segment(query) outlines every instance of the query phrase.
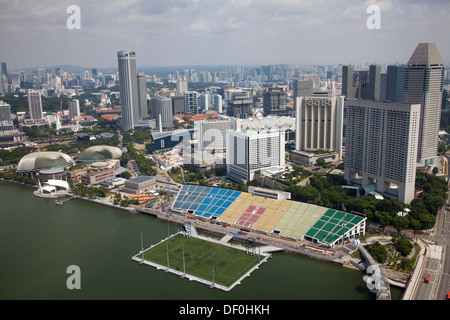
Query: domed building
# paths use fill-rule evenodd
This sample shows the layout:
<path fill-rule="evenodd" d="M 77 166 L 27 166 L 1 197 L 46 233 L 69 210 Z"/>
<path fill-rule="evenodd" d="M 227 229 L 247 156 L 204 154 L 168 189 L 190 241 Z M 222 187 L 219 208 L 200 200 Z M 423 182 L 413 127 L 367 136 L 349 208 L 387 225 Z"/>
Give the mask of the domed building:
<path fill-rule="evenodd" d="M 120 160 L 122 153 L 121 149 L 115 147 L 104 145 L 99 145 L 97 146 L 93 146 L 86 149 L 79 155 L 76 161 L 83 164 L 90 164 L 96 162 L 103 162 L 109 160 Z"/>
<path fill-rule="evenodd" d="M 17 168 L 17 173 L 36 173 L 42 170 L 64 170 L 69 167 L 73 166 L 73 162 L 69 155 L 60 152 L 47 151 L 43 152 L 36 152 L 25 155 L 19 162 Z"/>

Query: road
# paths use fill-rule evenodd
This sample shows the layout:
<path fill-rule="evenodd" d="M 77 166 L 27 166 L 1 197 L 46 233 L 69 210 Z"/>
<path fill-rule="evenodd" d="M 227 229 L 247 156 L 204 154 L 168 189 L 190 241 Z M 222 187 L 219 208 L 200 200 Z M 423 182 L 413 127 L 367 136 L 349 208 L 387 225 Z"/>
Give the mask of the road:
<path fill-rule="evenodd" d="M 441 209 L 438 215 L 435 227 L 428 237 L 421 238 L 427 242 L 427 253 L 425 257 L 425 264 L 421 275 L 418 281 L 417 289 L 414 296 L 414 300 L 445 300 L 450 289 L 450 213 L 449 209 L 450 203 L 450 196 L 447 200 L 447 204 Z M 423 281 L 427 275 L 431 275 L 428 284 Z"/>

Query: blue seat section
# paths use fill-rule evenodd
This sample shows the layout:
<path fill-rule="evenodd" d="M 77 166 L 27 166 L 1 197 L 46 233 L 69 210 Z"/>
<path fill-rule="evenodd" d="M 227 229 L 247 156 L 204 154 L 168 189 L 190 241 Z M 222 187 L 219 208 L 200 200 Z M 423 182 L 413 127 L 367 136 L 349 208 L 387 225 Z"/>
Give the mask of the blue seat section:
<path fill-rule="evenodd" d="M 184 185 L 178 193 L 172 208 L 184 211 L 191 210 L 197 215 L 208 218 L 212 217 L 219 217 L 233 202 L 242 192 L 226 189 L 189 185 Z"/>

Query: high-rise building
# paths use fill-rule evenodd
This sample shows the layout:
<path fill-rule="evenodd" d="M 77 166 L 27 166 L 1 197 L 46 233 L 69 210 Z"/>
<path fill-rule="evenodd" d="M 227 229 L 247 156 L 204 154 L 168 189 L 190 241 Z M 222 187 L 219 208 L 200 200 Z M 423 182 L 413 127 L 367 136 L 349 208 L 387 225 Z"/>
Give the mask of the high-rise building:
<path fill-rule="evenodd" d="M 294 98 L 304 96 L 308 96 L 312 95 L 314 87 L 314 83 L 312 79 L 295 79 L 293 84 L 294 88 Z"/>
<path fill-rule="evenodd" d="M 70 117 L 71 119 L 75 119 L 75 118 L 80 116 L 80 111 L 79 100 L 75 99 L 73 100 L 68 102 L 69 112 Z"/>
<path fill-rule="evenodd" d="M 266 171 L 279 172 L 284 169 L 285 161 L 285 145 L 284 134 L 277 130 L 265 130 L 261 132 L 254 130 L 249 130 L 245 132 L 239 131 L 227 130 L 227 149 L 226 154 L 227 172 L 227 176 L 234 180 L 245 182 L 253 180 L 255 172 L 259 170 Z"/>
<path fill-rule="evenodd" d="M 347 128 L 346 135 L 346 145 L 344 167 L 344 176 L 348 183 L 360 182 L 366 194 L 375 191 L 389 196 L 396 196 L 400 202 L 410 203 L 414 198 L 416 168 L 417 146 L 419 132 L 420 110 L 420 104 L 393 103 L 367 100 L 347 99 L 345 103 Z"/>
<path fill-rule="evenodd" d="M 200 106 L 202 111 L 207 111 L 210 109 L 211 103 L 211 94 L 207 93 L 202 93 L 200 97 Z"/>
<path fill-rule="evenodd" d="M 41 120 L 43 117 L 43 112 L 42 105 L 41 94 L 39 90 L 33 90 L 29 89 L 27 94 L 28 96 L 28 103 L 30 118 L 32 120 Z"/>
<path fill-rule="evenodd" d="M 386 100 L 393 102 L 403 102 L 404 89 L 405 79 L 405 73 L 406 67 L 403 65 L 389 65 L 387 68 L 387 73 L 386 96 Z"/>
<path fill-rule="evenodd" d="M 226 114 L 229 116 L 238 118 L 243 119 L 253 116 L 253 99 L 250 95 L 250 92 L 246 91 L 242 91 L 240 92 L 235 92 L 231 94 L 230 100 L 227 100 L 227 105 Z"/>
<path fill-rule="evenodd" d="M 230 119 L 213 119 L 209 120 L 194 121 L 194 132 L 197 134 L 198 148 L 199 151 L 207 150 L 211 151 L 214 150 L 217 152 L 223 152 L 226 148 L 226 134 L 227 130 L 232 129 L 232 124 Z"/>
<path fill-rule="evenodd" d="M 120 87 L 120 96 L 122 112 L 122 117 L 120 121 L 120 127 L 126 131 L 134 128 L 135 124 L 137 124 L 139 120 L 139 103 L 137 79 L 136 68 L 136 56 L 134 51 L 118 51 L 118 58 L 119 79 Z"/>
<path fill-rule="evenodd" d="M 11 121 L 11 113 L 10 108 L 11 108 L 9 104 L 1 100 L 0 101 L 0 122 L 7 121 Z"/>
<path fill-rule="evenodd" d="M 6 75 L 4 76 L 8 77 L 7 67 L 6 62 L 1 62 L 1 75 Z"/>
<path fill-rule="evenodd" d="M 215 111 L 221 114 L 223 113 L 222 96 L 219 94 L 213 94 L 212 97 L 212 103 Z"/>
<path fill-rule="evenodd" d="M 179 94 L 183 94 L 188 91 L 188 81 L 185 79 L 178 79 L 177 82 L 177 93 Z"/>
<path fill-rule="evenodd" d="M 342 94 L 347 98 L 358 98 L 370 100 L 380 100 L 381 80 L 381 67 L 378 65 L 370 65 L 369 71 L 360 71 L 354 72 L 352 66 L 347 65 L 342 67 Z"/>
<path fill-rule="evenodd" d="M 157 128 L 169 128 L 173 127 L 173 122 L 172 103 L 172 99 L 167 97 L 161 97 L 157 96 L 151 98 L 152 111 L 153 115 L 156 119 Z"/>
<path fill-rule="evenodd" d="M 404 103 L 421 104 L 419 136 L 417 159 L 420 162 L 427 162 L 436 165 L 438 145 L 438 137 L 439 133 L 444 74 L 445 66 L 435 43 L 419 43 L 406 65 L 405 80 Z"/>
<path fill-rule="evenodd" d="M 199 110 L 199 98 L 200 94 L 198 92 L 194 91 L 188 91 L 184 93 L 185 99 L 185 114 L 197 114 Z"/>
<path fill-rule="evenodd" d="M 172 106 L 173 114 L 176 115 L 181 114 L 185 114 L 185 98 L 184 93 L 183 95 L 179 95 L 171 96 L 172 100 Z"/>
<path fill-rule="evenodd" d="M 146 75 L 143 73 L 139 72 L 138 74 L 137 72 L 138 95 L 139 107 L 139 119 L 144 119 L 148 117 L 147 98 Z"/>
<path fill-rule="evenodd" d="M 278 115 L 278 116 L 287 114 L 287 93 L 280 88 L 270 88 L 265 92 L 263 94 L 263 108 L 265 116 L 272 115 Z"/>
<path fill-rule="evenodd" d="M 296 98 L 296 150 L 311 151 L 316 151 L 319 149 L 338 152 L 340 158 L 342 158 L 343 125 L 344 105 L 344 96 L 329 96 L 315 95 L 307 97 L 300 97 Z"/>

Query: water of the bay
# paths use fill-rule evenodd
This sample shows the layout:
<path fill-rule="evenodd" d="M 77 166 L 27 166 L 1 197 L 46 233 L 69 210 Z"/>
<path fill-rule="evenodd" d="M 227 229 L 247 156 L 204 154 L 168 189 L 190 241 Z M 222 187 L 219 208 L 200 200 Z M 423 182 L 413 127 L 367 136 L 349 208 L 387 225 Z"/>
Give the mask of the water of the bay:
<path fill-rule="evenodd" d="M 136 262 L 130 259 L 141 249 L 141 231 L 145 248 L 180 230 L 181 226 L 166 223 L 151 216 L 129 213 L 73 199 L 58 207 L 53 199 L 43 199 L 33 196 L 32 189 L 0 182 L 0 300 L 45 299 L 93 299 L 204 300 L 262 300 L 368 300 L 376 298 L 366 288 L 361 272 L 291 254 L 277 253 L 230 292 L 218 290 Z M 80 268 L 80 289 L 68 289 L 66 281 L 73 273 L 67 273 L 67 268 L 73 264 Z M 399 299 L 402 293 L 401 289 L 391 288 L 393 301 Z"/>

